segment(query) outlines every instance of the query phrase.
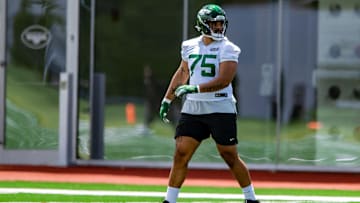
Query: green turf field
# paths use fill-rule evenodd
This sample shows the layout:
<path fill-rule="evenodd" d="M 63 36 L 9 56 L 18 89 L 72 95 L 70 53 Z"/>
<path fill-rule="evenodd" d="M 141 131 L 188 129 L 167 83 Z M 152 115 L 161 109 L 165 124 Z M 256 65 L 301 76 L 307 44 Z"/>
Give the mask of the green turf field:
<path fill-rule="evenodd" d="M 71 183 L 35 182 L 27 182 L 18 181 L 14 182 L 0 182 L 0 202 L 161 202 L 167 186 L 150 186 L 128 185 L 100 184 Z M 258 198 L 262 200 L 262 203 L 275 202 L 299 203 L 322 202 L 360 202 L 360 191 L 323 190 L 311 190 L 279 189 L 264 189 L 258 188 L 256 191 Z M 180 195 L 179 202 L 241 202 L 243 197 L 239 188 L 225 187 L 202 187 L 184 186 L 181 191 Z"/>

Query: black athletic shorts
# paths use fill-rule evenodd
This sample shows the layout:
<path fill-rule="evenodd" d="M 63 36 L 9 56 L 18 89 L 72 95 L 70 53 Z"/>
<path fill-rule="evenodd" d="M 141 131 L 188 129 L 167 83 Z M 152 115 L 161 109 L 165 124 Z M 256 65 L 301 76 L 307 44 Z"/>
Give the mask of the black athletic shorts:
<path fill-rule="evenodd" d="M 216 113 L 200 115 L 194 115 L 182 113 L 178 124 L 176 128 L 175 138 L 179 136 L 188 136 L 193 138 L 200 142 L 205 139 L 210 138 L 210 134 L 217 144 L 224 145 L 234 145 L 238 143 L 237 137 L 237 133 L 236 114 L 230 113 Z"/>

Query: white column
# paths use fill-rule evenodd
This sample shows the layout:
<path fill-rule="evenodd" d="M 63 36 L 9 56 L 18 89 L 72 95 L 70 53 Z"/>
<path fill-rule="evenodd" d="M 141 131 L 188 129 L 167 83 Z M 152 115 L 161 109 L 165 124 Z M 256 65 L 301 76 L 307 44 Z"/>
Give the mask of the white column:
<path fill-rule="evenodd" d="M 72 78 L 70 73 L 64 72 L 60 74 L 59 89 L 59 136 L 58 159 L 58 165 L 65 166 L 69 165 L 72 156 L 71 152 L 75 150 L 70 147 L 72 147 L 71 143 L 72 133 L 72 104 L 71 106 L 72 101 L 71 97 L 72 93 Z"/>
<path fill-rule="evenodd" d="M 69 129 L 67 130 L 62 130 L 62 134 L 59 136 L 66 136 L 65 139 L 60 138 L 59 142 L 62 141 L 64 145 L 69 147 L 64 147 L 58 150 L 68 150 L 67 152 L 59 151 L 61 157 L 65 156 L 69 158 L 68 162 L 74 162 L 76 158 L 76 146 L 77 124 L 77 114 L 78 74 L 78 64 L 79 42 L 79 24 L 80 2 L 79 0 L 67 0 L 66 12 L 66 73 L 63 77 L 64 81 L 68 82 L 67 87 L 70 91 L 67 95 L 70 101 L 69 101 L 67 106 L 69 115 L 68 117 L 64 115 L 61 118 L 69 119 L 67 125 Z M 64 102 L 68 101 L 65 98 L 63 101 Z M 65 113 L 67 112 L 60 112 L 60 114 Z"/>

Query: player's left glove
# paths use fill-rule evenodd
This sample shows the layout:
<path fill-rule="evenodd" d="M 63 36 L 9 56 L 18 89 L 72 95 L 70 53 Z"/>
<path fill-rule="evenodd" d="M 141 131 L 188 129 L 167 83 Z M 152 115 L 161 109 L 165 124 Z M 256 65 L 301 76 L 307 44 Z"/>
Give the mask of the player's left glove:
<path fill-rule="evenodd" d="M 175 91 L 175 95 L 176 97 L 180 97 L 185 94 L 193 93 L 197 93 L 201 91 L 199 91 L 199 86 L 197 85 L 182 85 L 178 87 Z"/>
<path fill-rule="evenodd" d="M 161 103 L 161 105 L 159 113 L 161 120 L 163 120 L 163 122 L 168 123 L 169 123 L 169 119 L 168 121 L 167 116 L 170 106 L 171 102 L 171 100 L 164 98 Z"/>

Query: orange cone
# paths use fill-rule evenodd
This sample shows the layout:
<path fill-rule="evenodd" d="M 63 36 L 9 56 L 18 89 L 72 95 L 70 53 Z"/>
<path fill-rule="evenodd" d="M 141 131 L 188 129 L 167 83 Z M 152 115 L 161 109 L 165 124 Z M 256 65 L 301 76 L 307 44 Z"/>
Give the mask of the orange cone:
<path fill-rule="evenodd" d="M 127 103 L 125 107 L 126 117 L 128 125 L 129 124 L 135 124 L 136 122 L 136 108 L 135 104 L 131 103 Z"/>
<path fill-rule="evenodd" d="M 307 127 L 312 130 L 318 130 L 322 128 L 322 126 L 321 122 L 317 121 L 311 121 L 307 123 Z"/>

